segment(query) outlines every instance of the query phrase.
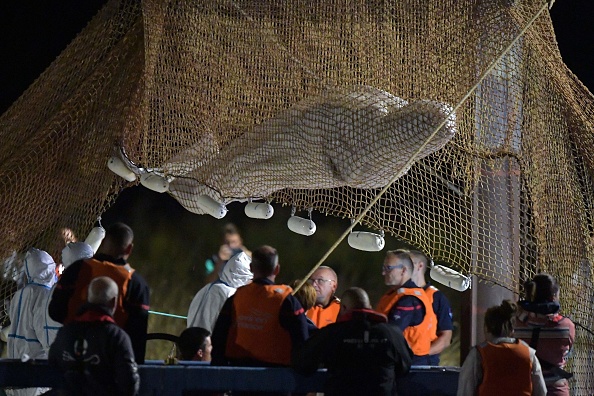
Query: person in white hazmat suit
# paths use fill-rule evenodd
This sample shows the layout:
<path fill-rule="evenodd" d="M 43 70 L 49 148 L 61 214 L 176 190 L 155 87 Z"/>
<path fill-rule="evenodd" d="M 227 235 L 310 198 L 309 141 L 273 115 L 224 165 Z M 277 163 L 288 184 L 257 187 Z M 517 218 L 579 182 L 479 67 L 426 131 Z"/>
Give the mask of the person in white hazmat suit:
<path fill-rule="evenodd" d="M 46 252 L 32 247 L 25 256 L 24 267 L 26 282 L 25 286 L 17 291 L 10 302 L 9 315 L 11 322 L 8 338 L 8 358 L 19 359 L 25 361 L 29 359 L 47 359 L 47 352 L 50 346 L 45 344 L 44 329 L 45 318 L 43 305 L 57 279 L 55 271 L 56 265 L 52 257 Z M 7 394 L 22 396 L 29 395 L 33 396 L 42 394 L 48 390 L 47 388 L 24 388 L 20 389 L 7 390 Z"/>
<path fill-rule="evenodd" d="M 84 259 L 92 258 L 94 254 L 93 248 L 87 242 L 69 242 L 63 249 L 61 253 L 62 261 L 62 265 L 66 268 L 76 261 Z M 53 320 L 49 315 L 48 308 L 55 285 L 53 285 L 50 291 L 47 295 L 44 301 L 44 330 L 43 341 L 42 343 L 46 349 L 46 352 L 49 352 L 49 346 L 53 343 L 58 331 L 62 326 L 62 324 Z"/>
<path fill-rule="evenodd" d="M 230 258 L 221 270 L 217 280 L 204 286 L 194 297 L 190 305 L 187 317 L 187 327 L 202 327 L 212 333 L 215 324 L 221 309 L 226 300 L 235 293 L 237 288 L 247 284 L 251 280 L 253 276 L 250 269 L 251 258 L 244 252 L 240 252 Z"/>

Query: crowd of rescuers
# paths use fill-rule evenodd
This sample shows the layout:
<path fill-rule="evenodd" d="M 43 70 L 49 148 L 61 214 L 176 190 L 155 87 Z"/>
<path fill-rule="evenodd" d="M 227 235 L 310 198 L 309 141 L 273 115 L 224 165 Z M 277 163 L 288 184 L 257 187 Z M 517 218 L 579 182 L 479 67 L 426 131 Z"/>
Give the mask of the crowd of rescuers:
<path fill-rule="evenodd" d="M 39 388 L 11 389 L 6 391 L 13 395 L 64 394 L 106 395 L 132 395 L 138 393 L 139 381 L 136 364 L 144 362 L 145 354 L 149 304 L 149 288 L 144 278 L 132 268 L 127 260 L 132 251 L 134 235 L 130 227 L 123 223 L 116 223 L 106 228 L 106 234 L 95 254 L 90 245 L 83 242 L 70 241 L 62 250 L 62 263 L 58 265 L 47 252 L 33 248 L 26 253 L 24 263 L 25 285 L 14 294 L 9 307 L 10 327 L 7 343 L 8 357 L 21 360 L 49 358 L 55 366 L 63 369 L 65 377 L 65 388 L 58 391 Z M 65 269 L 59 278 L 56 270 L 59 265 Z"/>
<path fill-rule="evenodd" d="M 192 302 L 187 328 L 178 338 L 178 359 L 200 361 L 220 366 L 292 367 L 306 375 L 321 367 L 329 369 L 324 391 L 325 395 L 408 395 L 417 394 L 405 377 L 412 365 L 438 365 L 440 353 L 449 345 L 452 335 L 451 309 L 443 293 L 425 281 L 425 273 L 430 264 L 429 258 L 418 250 L 395 250 L 386 252 L 381 268 L 387 290 L 373 310 L 366 291 L 356 287 L 347 288 L 340 300 L 336 295 L 338 276 L 332 268 L 320 265 L 294 294 L 301 281 L 296 280 L 289 286 L 275 283 L 282 267 L 276 248 L 264 245 L 248 253 L 242 249 L 229 258 L 218 273 L 219 278 L 202 288 Z M 56 283 L 56 265 L 50 254 L 33 248 L 25 256 L 26 285 L 15 294 L 10 305 L 11 330 L 8 339 L 9 358 L 48 358 L 65 372 L 65 394 L 74 389 L 85 394 L 138 394 L 139 382 L 136 363 L 144 363 L 149 302 L 148 283 L 127 263 L 133 247 L 133 231 L 124 223 L 116 223 L 107 228 L 105 237 L 95 255 L 85 243 L 71 241 L 62 251 L 64 272 Z M 573 322 L 559 314 L 559 286 L 550 275 L 540 274 L 524 285 L 526 293 L 519 306 L 507 301 L 487 311 L 485 333 L 488 341 L 472 351 L 462 370 L 459 390 L 495 395 L 499 387 L 488 382 L 504 361 L 514 362 L 530 379 L 521 384 L 526 394 L 542 394 L 545 385 L 552 394 L 567 395 L 570 375 L 563 370 L 575 336 Z M 11 390 L 14 395 L 52 394 L 52 390 L 36 389 Z M 531 345 L 511 337 L 514 326 L 523 329 Z M 247 395 L 251 393 L 234 391 L 232 395 Z M 538 343 L 539 334 L 545 334 L 542 342 Z"/>
<path fill-rule="evenodd" d="M 291 366 L 293 353 L 306 345 L 307 340 L 314 342 L 318 332 L 327 327 L 334 331 L 336 322 L 352 322 L 353 339 L 367 340 L 372 326 L 383 341 L 369 345 L 382 345 L 382 351 L 373 351 L 350 361 L 351 366 L 377 367 L 392 372 L 379 387 L 386 390 L 394 387 L 396 378 L 404 375 L 416 360 L 426 365 L 432 342 L 437 339 L 437 320 L 432 308 L 433 300 L 410 280 L 414 267 L 408 251 L 388 252 L 382 268 L 387 285 L 391 287 L 374 312 L 363 289 L 351 289 L 343 302 L 336 296 L 338 279 L 334 269 L 320 266 L 294 296 L 292 287 L 274 283 L 281 267 L 278 252 L 272 246 L 261 246 L 248 256 L 244 250 L 231 257 L 219 272 L 219 278 L 202 289 L 196 302 L 209 308 L 205 311 L 196 310 L 199 326 L 190 326 L 179 339 L 180 358 L 207 361 L 211 358 L 214 365 L 263 366 Z M 56 283 L 54 260 L 47 253 L 32 248 L 26 261 L 27 286 L 19 291 L 11 303 L 12 332 L 9 336 L 9 349 L 15 352 L 9 357 L 20 358 L 27 354 L 33 358 L 46 358 L 54 339 L 60 339 L 60 346 L 64 353 L 54 352 L 54 356 L 74 356 L 79 367 L 90 367 L 87 354 L 94 346 L 66 338 L 68 345 L 64 344 L 65 333 L 88 327 L 89 323 L 114 324 L 123 329 L 125 336 L 117 335 L 118 343 L 130 342 L 134 364 L 144 362 L 149 304 L 149 289 L 147 283 L 127 262 L 133 247 L 133 231 L 124 223 L 116 223 L 106 229 L 106 235 L 95 254 L 83 242 L 71 242 L 62 251 L 64 271 Z M 101 300 L 94 299 L 90 287 L 96 279 L 110 279 L 114 284 L 99 283 L 110 292 Z M 43 311 L 29 325 L 26 312 Z M 376 353 L 387 354 L 388 358 L 375 361 Z M 380 323 L 396 324 L 386 331 Z M 37 352 L 26 348 L 42 344 Z M 426 263 L 417 267 L 420 272 L 426 270 Z M 127 390 L 134 391 L 138 386 L 125 386 Z M 419 337 L 421 333 L 433 334 L 427 337 Z M 195 338 L 195 342 L 188 341 L 188 337 Z M 129 378 L 128 384 L 137 382 Z M 118 290 L 113 294 L 113 284 Z M 333 363 L 324 361 L 331 368 Z M 73 368 L 67 364 L 58 366 Z"/>

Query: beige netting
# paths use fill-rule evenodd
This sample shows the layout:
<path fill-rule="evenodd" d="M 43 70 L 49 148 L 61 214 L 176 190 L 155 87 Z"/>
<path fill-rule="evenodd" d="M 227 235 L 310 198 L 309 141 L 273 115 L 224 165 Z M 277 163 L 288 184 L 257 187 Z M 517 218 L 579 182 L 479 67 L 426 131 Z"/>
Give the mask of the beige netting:
<path fill-rule="evenodd" d="M 396 180 L 362 218 L 364 225 L 408 241 L 460 271 L 517 291 L 521 281 L 542 269 L 555 275 L 562 284 L 564 311 L 589 329 L 593 325 L 592 223 L 594 159 L 593 97 L 561 61 L 545 1 L 444 0 L 208 1 L 124 1 L 112 0 L 0 120 L 0 178 L 2 186 L 0 248 L 3 258 L 34 244 L 55 254 L 55 230 L 67 225 L 83 235 L 127 183 L 106 168 L 108 157 L 125 152 L 124 160 L 137 175 L 150 171 L 167 179 L 170 194 L 190 211 L 203 213 L 196 199 L 202 194 L 224 202 L 260 198 L 340 217 L 357 218 L 388 182 Z M 591 377 L 593 337 L 580 329 L 571 368 L 575 373 L 574 394 L 591 394 L 594 390 Z"/>

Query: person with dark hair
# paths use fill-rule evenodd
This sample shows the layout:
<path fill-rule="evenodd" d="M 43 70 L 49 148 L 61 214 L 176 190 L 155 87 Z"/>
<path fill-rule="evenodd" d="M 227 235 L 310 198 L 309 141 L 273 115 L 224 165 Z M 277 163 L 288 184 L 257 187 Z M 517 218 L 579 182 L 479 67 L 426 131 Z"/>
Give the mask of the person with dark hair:
<path fill-rule="evenodd" d="M 523 341 L 513 338 L 513 320 L 518 309 L 515 303 L 505 299 L 501 305 L 489 308 L 486 312 L 484 328 L 486 341 L 471 349 L 462 366 L 459 378 L 457 396 L 480 395 L 504 395 L 509 396 L 532 395 L 539 396 L 547 394 L 546 388 L 539 361 L 536 357 L 535 350 L 531 348 Z"/>
<path fill-rule="evenodd" d="M 87 287 L 93 278 L 100 276 L 107 276 L 114 280 L 118 286 L 119 292 L 118 302 L 114 316 L 115 322 L 126 331 L 131 339 L 136 362 L 142 364 L 145 358 L 146 338 L 148 323 L 149 297 L 149 287 L 143 277 L 131 267 L 127 260 L 133 250 L 133 230 L 124 223 L 115 223 L 106 229 L 106 235 L 93 258 L 76 261 L 65 270 L 57 284 L 48 307 L 49 316 L 57 322 L 65 324 L 72 321 L 85 301 Z"/>
<path fill-rule="evenodd" d="M 211 334 L 208 330 L 198 327 L 188 327 L 180 335 L 177 342 L 178 352 L 178 359 L 190 361 L 200 361 L 211 362 L 211 353 L 212 349 Z"/>
<path fill-rule="evenodd" d="M 311 309 L 307 311 L 307 315 L 319 329 L 336 321 L 340 307 L 340 301 L 335 295 L 338 285 L 338 280 L 336 272 L 331 268 L 327 266 L 319 266 L 307 281 L 315 288 L 317 295 L 315 304 Z"/>
<path fill-rule="evenodd" d="M 251 251 L 244 246 L 242 237 L 236 225 L 232 223 L 228 223 L 223 227 L 222 234 L 222 242 L 218 251 L 205 261 L 206 275 L 213 277 L 219 274 L 226 262 L 232 257 L 243 251 L 248 257 L 251 257 Z"/>
<path fill-rule="evenodd" d="M 251 270 L 254 275 L 253 281 L 249 284 L 238 288 L 235 294 L 226 301 L 219 315 L 212 335 L 213 351 L 212 365 L 267 366 L 290 366 L 291 350 L 303 343 L 308 338 L 307 322 L 303 308 L 297 299 L 293 296 L 291 287 L 273 283 L 280 270 L 277 250 L 269 246 L 263 246 L 252 252 Z"/>
<path fill-rule="evenodd" d="M 390 396 L 395 394 L 397 387 L 397 379 L 407 374 L 411 366 L 412 354 L 399 328 L 388 324 L 386 316 L 372 310 L 367 293 L 361 288 L 354 287 L 345 291 L 342 296 L 340 313 L 336 322 L 319 330 L 300 348 L 295 351 L 292 361 L 294 369 L 304 374 L 312 374 L 321 364 L 328 369 L 328 378 L 325 384 L 324 394 L 328 396 L 349 395 L 357 396 L 361 395 Z"/>
<path fill-rule="evenodd" d="M 423 252 L 416 250 L 410 250 L 409 255 L 413 263 L 413 274 L 411 279 L 416 285 L 424 290 L 432 303 L 432 307 L 437 319 L 436 339 L 431 342 L 429 354 L 429 364 L 435 366 L 439 365 L 441 352 L 450 345 L 453 332 L 452 311 L 447 297 L 437 288 L 426 281 L 425 274 L 430 265 L 430 260 Z"/>
<path fill-rule="evenodd" d="M 60 394 L 69 395 L 113 395 L 130 396 L 138 394 L 140 381 L 130 339 L 126 332 L 117 325 L 113 317 L 118 302 L 118 285 L 110 278 L 106 276 L 93 278 L 88 286 L 87 303 L 83 305 L 73 320 L 66 324 L 59 330 L 55 340 L 50 348 L 48 360 L 49 364 L 57 366 L 64 372 L 65 386 Z"/>
<path fill-rule="evenodd" d="M 575 325 L 570 319 L 560 314 L 560 308 L 559 295 L 560 287 L 554 278 L 548 274 L 541 273 L 524 283 L 524 296 L 519 302 L 520 309 L 514 324 L 516 337 L 523 340 L 536 350 L 536 354 L 541 364 L 549 395 L 560 396 L 569 396 L 568 380 L 572 375 L 564 370 L 570 352 L 575 338 Z"/>
<path fill-rule="evenodd" d="M 308 333 L 310 337 L 318 328 L 312 320 L 307 315 L 308 311 L 313 308 L 316 302 L 317 294 L 316 290 L 311 283 L 305 282 L 295 293 L 294 291 L 294 296 L 298 299 L 303 308 L 305 312 L 308 325 Z M 298 279 L 292 282 L 290 285 L 294 290 L 302 281 Z"/>
<path fill-rule="evenodd" d="M 407 251 L 399 250 L 387 251 L 382 268 L 382 273 L 385 279 L 385 284 L 391 287 L 381 298 L 376 308 L 377 311 L 387 316 L 389 322 L 399 327 L 414 354 L 413 359 L 413 365 L 430 365 L 430 359 L 429 355 L 431 344 L 436 338 L 437 319 L 433 310 L 431 301 L 423 289 L 417 286 L 411 279 L 413 272 L 413 263 Z"/>

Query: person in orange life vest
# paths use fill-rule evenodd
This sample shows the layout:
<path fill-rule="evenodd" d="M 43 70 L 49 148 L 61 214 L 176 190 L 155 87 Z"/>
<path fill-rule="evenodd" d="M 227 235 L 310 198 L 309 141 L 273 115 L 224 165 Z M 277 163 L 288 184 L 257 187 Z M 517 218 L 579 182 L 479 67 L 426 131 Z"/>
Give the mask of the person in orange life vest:
<path fill-rule="evenodd" d="M 524 297 L 518 304 L 520 308 L 514 324 L 515 336 L 528 343 L 535 350 L 541 364 L 547 388 L 547 395 L 566 396 L 570 395 L 568 379 L 571 375 L 563 370 L 565 366 L 575 338 L 575 325 L 570 319 L 560 314 L 559 293 L 560 289 L 559 285 L 551 275 L 542 273 L 524 283 Z"/>
<path fill-rule="evenodd" d="M 537 396 L 546 395 L 547 391 L 539 361 L 534 350 L 523 341 L 513 338 L 513 319 L 517 311 L 517 305 L 511 301 L 505 299 L 501 305 L 489 308 L 486 312 L 484 322 L 485 337 L 486 341 L 471 349 L 462 366 L 459 377 L 457 396 L 475 395 L 484 396 L 495 396 L 504 395 L 508 396 L 533 395 Z"/>
<path fill-rule="evenodd" d="M 177 342 L 178 350 L 178 359 L 182 360 L 210 362 L 212 349 L 211 334 L 208 330 L 200 327 L 190 327 L 182 331 Z"/>
<path fill-rule="evenodd" d="M 444 294 L 425 280 L 425 274 L 430 262 L 429 259 L 423 252 L 416 250 L 412 250 L 408 252 L 413 264 L 413 273 L 411 279 L 418 287 L 423 288 L 431 300 L 433 310 L 437 318 L 436 338 L 431 344 L 429 355 L 429 364 L 435 366 L 439 365 L 439 355 L 451 342 L 453 329 L 452 314 L 451 308 L 448 300 Z"/>
<path fill-rule="evenodd" d="M 332 268 L 325 266 L 320 266 L 307 281 L 315 288 L 317 294 L 316 303 L 311 309 L 307 310 L 306 314 L 319 329 L 336 321 L 340 308 L 340 301 L 335 295 L 338 284 L 336 272 Z"/>
<path fill-rule="evenodd" d="M 253 251 L 250 267 L 254 277 L 252 283 L 238 288 L 235 294 L 225 302 L 214 327 L 212 338 L 213 348 L 212 365 L 269 366 L 289 366 L 292 349 L 303 343 L 308 338 L 307 322 L 302 306 L 292 294 L 292 288 L 285 285 L 276 285 L 274 281 L 280 270 L 277 251 L 269 246 L 263 246 Z"/>
<path fill-rule="evenodd" d="M 127 260 L 133 250 L 133 232 L 130 227 L 123 223 L 115 223 L 106 229 L 106 235 L 93 259 L 80 260 L 75 262 L 65 269 L 57 284 L 48 307 L 49 316 L 57 322 L 65 324 L 71 321 L 76 315 L 78 310 L 86 301 L 88 286 L 92 279 L 99 276 L 108 276 L 117 283 L 119 289 L 118 304 L 114 316 L 116 323 L 126 331 L 131 340 L 136 362 L 140 364 L 144 363 L 148 322 L 149 298 L 149 288 L 144 278 L 128 265 Z"/>
<path fill-rule="evenodd" d="M 387 251 L 382 270 L 386 286 L 392 286 L 381 298 L 375 310 L 388 316 L 388 322 L 398 326 L 402 331 L 413 353 L 413 365 L 430 365 L 429 355 L 431 343 L 436 339 L 436 333 L 437 319 L 433 311 L 431 301 L 423 289 L 418 287 L 411 279 L 413 271 L 413 264 L 409 255 L 405 250 Z"/>

